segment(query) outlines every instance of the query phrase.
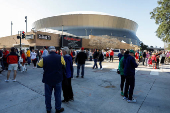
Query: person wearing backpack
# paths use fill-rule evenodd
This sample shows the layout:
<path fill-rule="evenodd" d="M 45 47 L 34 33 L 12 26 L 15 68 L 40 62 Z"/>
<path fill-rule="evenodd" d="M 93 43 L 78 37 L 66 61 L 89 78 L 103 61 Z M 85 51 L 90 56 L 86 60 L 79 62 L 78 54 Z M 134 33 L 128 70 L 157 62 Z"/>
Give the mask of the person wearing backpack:
<path fill-rule="evenodd" d="M 124 52 L 126 53 L 121 57 L 118 68 L 119 72 L 120 70 L 121 82 L 120 86 L 121 88 L 121 96 L 124 96 L 123 90 L 125 82 L 124 69 L 123 61 L 124 59 L 124 55 L 128 55 L 129 53 L 129 51 Z"/>
<path fill-rule="evenodd" d="M 138 65 L 135 60 L 134 56 L 135 54 L 134 50 L 130 50 L 129 53 L 129 55 L 127 54 L 124 55 L 123 65 L 124 67 L 124 72 L 126 83 L 125 87 L 124 96 L 123 100 L 125 100 L 129 103 L 135 103 L 136 101 L 133 97 L 133 93 L 135 85 L 135 68 L 139 67 L 138 66 Z M 128 95 L 128 91 L 129 89 L 129 93 Z"/>

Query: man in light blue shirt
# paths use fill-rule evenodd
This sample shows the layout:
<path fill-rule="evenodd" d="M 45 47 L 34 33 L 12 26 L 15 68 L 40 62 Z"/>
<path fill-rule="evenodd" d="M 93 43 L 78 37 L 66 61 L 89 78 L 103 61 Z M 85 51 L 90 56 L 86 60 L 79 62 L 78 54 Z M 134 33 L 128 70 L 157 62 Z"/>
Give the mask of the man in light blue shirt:
<path fill-rule="evenodd" d="M 44 47 L 43 50 L 42 58 L 48 56 L 49 54 L 47 50 L 46 51 L 47 47 Z"/>

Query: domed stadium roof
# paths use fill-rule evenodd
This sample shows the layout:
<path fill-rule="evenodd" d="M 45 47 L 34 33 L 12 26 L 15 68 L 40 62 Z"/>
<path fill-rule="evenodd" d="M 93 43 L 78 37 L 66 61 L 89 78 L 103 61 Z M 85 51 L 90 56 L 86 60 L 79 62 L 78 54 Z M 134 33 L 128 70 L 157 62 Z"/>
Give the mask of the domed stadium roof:
<path fill-rule="evenodd" d="M 91 11 L 75 11 L 73 12 L 69 12 L 57 15 L 57 16 L 62 15 L 67 15 L 80 14 L 91 14 L 102 15 L 106 15 L 115 16 L 113 15 L 101 12 Z"/>

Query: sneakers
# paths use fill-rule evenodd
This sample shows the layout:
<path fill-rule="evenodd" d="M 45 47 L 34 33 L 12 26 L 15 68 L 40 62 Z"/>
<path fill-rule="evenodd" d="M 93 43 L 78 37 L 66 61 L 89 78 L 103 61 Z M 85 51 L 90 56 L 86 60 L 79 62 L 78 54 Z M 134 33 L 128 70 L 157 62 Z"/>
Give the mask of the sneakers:
<path fill-rule="evenodd" d="M 14 82 L 16 82 L 16 79 L 11 80 Z"/>
<path fill-rule="evenodd" d="M 129 100 L 128 98 L 127 102 L 130 103 L 136 103 L 136 99 Z"/>
<path fill-rule="evenodd" d="M 74 101 L 74 98 L 70 98 L 69 101 Z"/>
<path fill-rule="evenodd" d="M 64 108 L 62 108 L 59 110 L 58 111 L 57 108 L 55 113 L 59 113 L 64 111 Z"/>
<path fill-rule="evenodd" d="M 63 103 L 68 102 L 68 100 L 62 100 Z"/>
<path fill-rule="evenodd" d="M 124 94 L 121 90 L 121 96 L 124 96 Z"/>
<path fill-rule="evenodd" d="M 128 98 L 127 97 L 123 97 L 123 100 L 128 100 Z"/>
<path fill-rule="evenodd" d="M 81 78 L 84 78 L 84 76 L 81 76 Z"/>
<path fill-rule="evenodd" d="M 47 113 L 51 113 L 52 112 L 47 110 Z"/>
<path fill-rule="evenodd" d="M 77 74 L 76 78 L 80 77 L 78 76 Z"/>
<path fill-rule="evenodd" d="M 5 80 L 5 82 L 9 82 L 9 80 Z"/>

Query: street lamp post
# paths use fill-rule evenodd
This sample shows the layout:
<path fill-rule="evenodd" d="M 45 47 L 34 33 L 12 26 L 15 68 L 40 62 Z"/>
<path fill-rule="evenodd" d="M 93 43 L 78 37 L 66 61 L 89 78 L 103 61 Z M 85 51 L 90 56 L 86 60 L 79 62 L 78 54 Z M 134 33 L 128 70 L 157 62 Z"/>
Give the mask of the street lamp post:
<path fill-rule="evenodd" d="M 65 25 L 62 25 L 62 36 L 63 34 L 63 26 Z"/>
<path fill-rule="evenodd" d="M 91 30 L 91 36 L 92 34 L 92 28 Z"/>
<path fill-rule="evenodd" d="M 87 29 L 85 29 L 86 33 L 86 37 L 87 35 Z"/>
<path fill-rule="evenodd" d="M 63 46 L 63 26 L 65 25 L 62 25 L 62 45 L 60 46 Z"/>
<path fill-rule="evenodd" d="M 22 31 L 20 31 L 20 52 L 22 48 L 21 45 L 21 41 L 22 35 Z"/>
<path fill-rule="evenodd" d="M 12 26 L 13 24 L 11 20 L 11 22 L 11 37 L 12 35 Z"/>

